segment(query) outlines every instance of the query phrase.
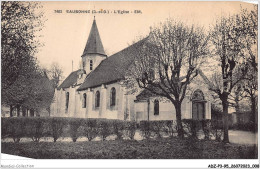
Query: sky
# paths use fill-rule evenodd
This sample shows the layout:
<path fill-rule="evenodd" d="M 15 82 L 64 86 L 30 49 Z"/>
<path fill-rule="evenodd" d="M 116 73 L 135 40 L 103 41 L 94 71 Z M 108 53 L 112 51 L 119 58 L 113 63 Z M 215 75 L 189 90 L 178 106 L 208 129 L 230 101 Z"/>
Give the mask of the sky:
<path fill-rule="evenodd" d="M 207 31 L 209 28 L 220 15 L 231 15 L 240 11 L 240 5 L 244 8 L 252 9 L 253 5 L 248 3 L 234 2 L 190 2 L 186 1 L 182 2 L 136 2 L 78 2 L 57 2 L 49 1 L 47 2 L 41 2 L 43 6 L 42 10 L 44 11 L 46 20 L 44 27 L 40 34 L 44 36 L 40 39 L 44 44 L 44 47 L 40 48 L 40 52 L 37 54 L 37 58 L 41 66 L 48 67 L 53 63 L 57 63 L 62 67 L 64 74 L 64 78 L 68 76 L 71 72 L 77 70 L 87 41 L 94 17 L 95 16 L 101 39 L 106 53 L 109 56 L 125 48 L 134 42 L 138 37 L 148 35 L 151 26 L 155 26 L 161 22 L 163 22 L 168 18 L 176 19 L 188 24 L 203 26 Z M 91 13 L 67 13 L 66 10 L 89 10 Z M 92 14 L 93 10 L 99 11 L 104 10 L 108 13 L 100 13 Z M 129 11 L 129 13 L 118 14 L 118 10 L 125 11 Z M 62 10 L 62 14 L 58 12 L 54 10 Z M 136 9 L 140 13 L 135 13 Z M 73 69 L 72 68 L 72 60 L 73 62 Z"/>

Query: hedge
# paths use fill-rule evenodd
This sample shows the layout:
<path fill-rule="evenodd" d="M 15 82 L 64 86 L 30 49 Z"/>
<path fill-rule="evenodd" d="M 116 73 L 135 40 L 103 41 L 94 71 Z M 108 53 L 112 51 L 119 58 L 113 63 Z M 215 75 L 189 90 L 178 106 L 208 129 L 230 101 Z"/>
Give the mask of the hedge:
<path fill-rule="evenodd" d="M 43 137 L 52 137 L 55 143 L 60 137 L 71 137 L 74 143 L 78 138 L 82 136 L 87 137 L 90 142 L 97 137 L 100 137 L 103 141 L 107 139 L 107 137 L 111 135 L 115 135 L 117 140 L 121 140 L 124 138 L 132 139 L 133 141 L 137 129 L 140 129 L 141 134 L 143 138 L 147 139 L 154 138 L 160 138 L 164 135 L 167 135 L 171 137 L 177 135 L 177 128 L 176 121 L 169 120 L 163 121 L 141 121 L 140 124 L 131 121 L 127 121 L 104 119 L 90 119 L 76 118 L 54 117 L 10 117 L 6 118 L 1 118 L 2 128 L 1 127 L 2 134 L 2 138 L 11 137 L 15 142 L 19 142 L 22 137 L 28 137 L 32 139 L 32 141 L 37 142 Z M 217 139 L 215 140 L 220 140 L 222 133 L 222 124 L 218 121 L 205 120 L 199 121 L 194 120 L 190 119 L 183 119 L 182 121 L 186 137 L 190 137 L 197 138 L 197 132 L 200 130 L 204 131 L 205 139 L 210 139 L 212 135 Z"/>
<path fill-rule="evenodd" d="M 187 119 L 183 119 L 182 122 L 183 127 L 186 137 L 190 137 L 198 140 L 197 136 L 198 130 L 202 130 L 204 134 L 204 139 L 209 140 L 214 135 L 215 139 L 220 141 L 221 137 L 223 133 L 222 126 L 222 121 L 217 121 L 208 119 L 200 120 Z M 140 128 L 141 134 L 143 138 L 148 139 L 152 137 L 155 137 L 160 138 L 164 134 L 168 135 L 168 136 L 172 137 L 177 134 L 177 125 L 176 121 L 168 120 L 164 120 L 160 121 L 141 121 L 140 124 Z"/>
<path fill-rule="evenodd" d="M 161 138 L 164 133 L 169 135 L 172 136 L 175 132 L 174 130 L 176 126 L 175 125 L 172 120 L 163 120 L 159 121 L 140 121 L 140 126 L 141 136 L 142 134 L 143 138 L 148 139 L 153 136 L 159 138 Z"/>
<path fill-rule="evenodd" d="M 85 135 L 88 139 L 90 141 L 97 137 L 99 132 L 97 126 L 97 120 L 95 119 L 91 120 L 86 120 L 83 122 L 84 130 L 84 137 Z"/>
<path fill-rule="evenodd" d="M 118 140 L 124 138 L 122 137 L 127 137 L 133 140 L 136 130 L 136 122 L 130 122 L 117 120 L 101 119 L 88 119 L 76 118 L 54 117 L 9 117 L 7 118 L 1 118 L 2 127 L 1 130 L 2 134 L 2 138 L 10 137 L 13 138 L 14 142 L 19 142 L 22 137 L 27 137 L 31 138 L 34 142 L 38 142 L 43 137 L 52 137 L 55 143 L 60 137 L 71 137 L 74 143 L 81 136 L 85 136 L 90 141 L 98 136 L 105 140 L 110 135 L 116 135 Z"/>
<path fill-rule="evenodd" d="M 49 136 L 50 135 L 53 137 L 54 141 L 55 142 L 56 142 L 58 138 L 62 136 L 63 132 L 63 128 L 65 128 L 67 124 L 66 122 L 67 121 L 62 118 L 57 118 L 55 117 L 51 119 L 50 122 L 50 132 Z"/>

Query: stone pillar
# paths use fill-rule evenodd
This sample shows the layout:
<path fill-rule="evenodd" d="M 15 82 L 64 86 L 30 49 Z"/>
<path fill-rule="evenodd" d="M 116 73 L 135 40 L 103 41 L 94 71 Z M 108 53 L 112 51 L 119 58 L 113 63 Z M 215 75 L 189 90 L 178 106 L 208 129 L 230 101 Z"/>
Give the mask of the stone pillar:
<path fill-rule="evenodd" d="M 211 119 L 211 103 L 212 102 L 208 101 L 208 119 Z"/>
<path fill-rule="evenodd" d="M 211 104 L 208 100 L 205 104 L 205 119 L 211 119 Z"/>
<path fill-rule="evenodd" d="M 65 101 L 63 104 L 63 100 L 64 101 L 66 96 L 64 91 L 63 90 L 62 88 L 59 92 L 58 97 L 58 98 L 57 102 L 58 100 L 57 104 L 58 102 L 57 107 L 57 113 L 58 117 L 61 117 L 63 115 L 64 117 L 63 113 L 65 112 L 62 112 L 64 110 L 65 111 Z"/>
<path fill-rule="evenodd" d="M 68 111 L 68 109 L 66 112 L 66 95 L 67 91 L 65 90 L 63 90 L 61 94 L 61 106 L 62 104 L 60 111 L 60 117 L 67 117 Z"/>
<path fill-rule="evenodd" d="M 147 100 L 147 121 L 150 121 L 151 119 L 151 114 L 152 116 L 151 110 L 152 112 L 151 104 L 152 102 L 149 97 Z"/>
<path fill-rule="evenodd" d="M 189 100 L 189 104 L 190 110 L 189 109 L 190 115 L 190 119 L 192 119 L 192 102 L 193 101 Z"/>
<path fill-rule="evenodd" d="M 135 96 L 133 95 L 131 95 L 130 104 L 130 112 L 129 119 L 130 121 L 134 121 L 135 119 L 135 108 L 134 104 Z"/>
<path fill-rule="evenodd" d="M 117 119 L 123 120 L 124 118 L 125 102 L 125 88 L 121 85 L 120 84 L 119 91 L 119 101 L 118 106 Z"/>
<path fill-rule="evenodd" d="M 106 109 L 106 86 L 105 88 L 104 83 L 101 87 L 100 98 L 100 103 L 99 114 L 99 118 L 103 118 L 106 112 L 105 113 Z"/>
<path fill-rule="evenodd" d="M 90 113 L 92 110 L 93 105 L 91 105 L 95 102 L 91 99 L 93 99 L 93 93 L 88 87 L 87 94 L 87 100 L 86 111 L 85 118 L 88 118 Z"/>
<path fill-rule="evenodd" d="M 189 113 L 190 115 L 189 110 L 189 100 L 185 97 L 183 100 L 181 105 L 182 119 L 189 119 L 190 117 Z"/>
<path fill-rule="evenodd" d="M 185 97 L 182 103 L 183 104 L 182 107 L 182 111 L 185 111 L 185 116 L 183 118 L 185 117 L 185 119 L 191 119 L 192 117 L 192 101 L 190 100 L 190 96 L 189 95 L 185 96 Z"/>
<path fill-rule="evenodd" d="M 75 111 L 75 104 L 76 94 L 78 93 L 75 88 L 70 87 L 69 94 L 69 107 L 68 116 L 70 117 L 74 117 L 75 115 L 75 113 L 77 113 L 78 116 L 79 112 L 76 112 Z"/>
<path fill-rule="evenodd" d="M 208 102 L 205 102 L 204 104 L 204 108 L 205 110 L 204 109 L 205 113 L 205 119 L 208 119 Z"/>
<path fill-rule="evenodd" d="M 74 104 L 72 109 L 73 111 L 72 113 L 74 117 L 82 117 L 82 111 L 81 113 L 82 103 L 80 98 L 82 94 L 82 93 L 78 91 L 77 91 L 76 87 L 75 89 Z"/>
<path fill-rule="evenodd" d="M 63 90 L 61 94 L 61 100 L 60 104 L 61 102 L 60 111 L 60 117 L 67 117 L 68 111 L 68 109 L 66 109 L 66 95 L 67 91 L 65 90 Z"/>

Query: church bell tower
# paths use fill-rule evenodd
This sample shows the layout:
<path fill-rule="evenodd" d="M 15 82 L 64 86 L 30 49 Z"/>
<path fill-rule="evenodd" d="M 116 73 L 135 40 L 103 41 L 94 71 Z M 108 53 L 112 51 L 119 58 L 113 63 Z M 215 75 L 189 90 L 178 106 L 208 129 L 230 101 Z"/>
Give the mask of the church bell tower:
<path fill-rule="evenodd" d="M 95 16 L 93 22 L 91 29 L 86 45 L 82 55 L 82 67 L 86 72 L 86 74 L 88 74 L 98 66 L 102 60 L 106 58 L 107 56 L 105 53 L 103 46 L 98 30 L 95 18 Z"/>

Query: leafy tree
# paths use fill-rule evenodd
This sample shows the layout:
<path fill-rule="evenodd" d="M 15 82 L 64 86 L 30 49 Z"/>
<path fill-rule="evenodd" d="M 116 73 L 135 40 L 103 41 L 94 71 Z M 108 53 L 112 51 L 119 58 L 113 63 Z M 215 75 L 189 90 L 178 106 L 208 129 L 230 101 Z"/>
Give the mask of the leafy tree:
<path fill-rule="evenodd" d="M 188 26 L 181 22 L 178 22 L 170 19 L 156 27 L 152 28 L 149 37 L 141 41 L 143 46 L 138 52 L 138 55 L 132 67 L 129 72 L 129 78 L 125 81 L 131 86 L 133 86 L 131 81 L 137 82 L 138 86 L 139 87 L 147 90 L 153 94 L 168 99 L 175 106 L 178 132 L 178 136 L 184 137 L 183 127 L 181 121 L 181 103 L 185 97 L 187 88 L 189 84 L 198 74 L 197 70 L 201 63 L 201 59 L 208 54 L 208 38 L 204 33 L 203 29 L 195 26 Z"/>
<path fill-rule="evenodd" d="M 31 76 L 29 81 L 33 82 L 27 86 L 27 89 L 31 91 L 30 93 L 29 91 L 28 97 L 24 99 L 23 106 L 31 108 L 37 111 L 36 112 L 40 111 L 39 110 L 44 108 L 49 111 L 49 108 L 51 103 L 53 99 L 54 92 L 54 88 L 52 83 L 48 78 L 46 72 L 39 70 L 37 73 L 36 71 L 32 77 Z"/>
<path fill-rule="evenodd" d="M 17 80 L 9 88 L 5 90 L 5 94 L 4 96 L 5 102 L 6 104 L 15 106 L 17 108 L 17 112 L 19 112 L 21 106 L 27 109 L 31 109 L 37 112 L 39 110 L 45 108 L 45 109 L 49 108 L 50 105 L 52 101 L 54 92 L 54 88 L 51 82 L 48 78 L 45 72 L 39 69 L 40 70 L 36 70 L 27 75 L 30 77 L 19 76 Z M 18 116 L 20 115 L 19 113 Z"/>
<path fill-rule="evenodd" d="M 43 24 L 43 13 L 38 10 L 41 7 L 39 3 L 35 2 L 24 2 L 6 1 L 2 1 L 1 4 L 1 60 L 1 66 L 2 104 L 7 105 L 11 105 L 11 111 L 15 105 L 19 111 L 21 105 L 23 105 L 32 92 L 29 86 L 33 84 L 33 79 L 36 75 L 38 70 L 37 66 L 37 62 L 34 56 L 38 52 L 38 48 L 42 45 L 39 40 L 38 32 L 42 30 Z"/>
<path fill-rule="evenodd" d="M 42 27 L 42 23 L 41 19 L 42 17 L 42 13 L 37 13 L 36 15 L 35 9 L 40 7 L 38 3 L 24 2 L 13 2 L 3 1 L 1 4 L 1 60 L 1 65 L 2 89 L 5 89 L 11 86 L 18 79 L 19 75 L 26 76 L 28 72 L 30 72 L 35 69 L 36 61 L 34 57 L 36 53 L 39 46 L 41 45 L 36 34 Z"/>

